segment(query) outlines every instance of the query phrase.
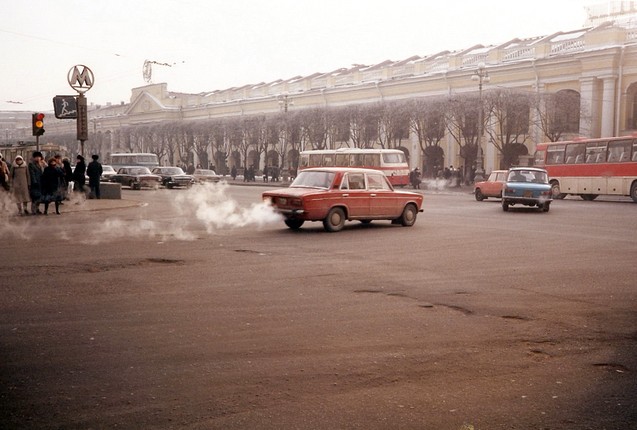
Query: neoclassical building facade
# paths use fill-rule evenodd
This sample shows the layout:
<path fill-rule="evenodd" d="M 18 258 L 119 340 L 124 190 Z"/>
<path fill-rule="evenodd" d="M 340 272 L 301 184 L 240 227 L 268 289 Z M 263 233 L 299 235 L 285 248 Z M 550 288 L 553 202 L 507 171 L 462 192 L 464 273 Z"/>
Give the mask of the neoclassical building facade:
<path fill-rule="evenodd" d="M 539 95 L 567 90 L 578 93 L 580 102 L 579 129 L 567 137 L 608 137 L 637 133 L 637 28 L 611 23 L 603 23 L 595 26 L 525 39 L 513 39 L 496 46 L 477 45 L 458 52 L 445 51 L 426 56 L 415 56 L 399 61 L 386 61 L 372 66 L 358 65 L 329 72 L 196 94 L 188 94 L 170 91 L 166 83 L 152 84 L 132 89 L 130 103 L 89 107 L 89 140 L 100 141 L 102 156 L 124 150 L 112 137 L 117 130 L 125 127 L 169 121 L 203 121 L 217 118 L 244 117 L 279 113 L 283 110 L 297 111 L 313 108 L 325 108 L 474 93 L 479 89 L 472 77 L 481 64 L 490 77 L 483 89 L 508 88 Z M 446 165 L 462 164 L 458 143 L 448 134 L 441 143 Z M 408 149 L 412 168 L 421 164 L 423 154 L 412 133 L 400 142 L 400 146 Z M 48 120 L 46 137 L 72 133 L 76 122 L 67 120 Z M 497 168 L 501 154 L 483 137 L 482 144 L 486 172 Z M 532 155 L 536 143 L 547 140 L 539 129 L 531 127 L 523 143 Z M 17 125 L 11 139 L 30 140 L 30 116 L 26 115 L 23 134 Z"/>

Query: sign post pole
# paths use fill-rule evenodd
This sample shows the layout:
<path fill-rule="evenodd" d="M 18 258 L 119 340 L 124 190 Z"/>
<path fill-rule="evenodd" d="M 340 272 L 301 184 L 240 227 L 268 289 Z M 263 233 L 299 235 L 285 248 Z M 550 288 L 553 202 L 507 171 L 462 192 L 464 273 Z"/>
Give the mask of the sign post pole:
<path fill-rule="evenodd" d="M 87 106 L 87 99 L 82 92 L 77 98 L 77 138 L 80 142 L 80 155 L 84 156 L 84 143 L 88 138 L 88 129 Z"/>
<path fill-rule="evenodd" d="M 88 129 L 87 100 L 84 94 L 87 91 L 94 85 L 94 75 L 90 68 L 83 65 L 76 65 L 69 70 L 67 77 L 69 85 L 79 94 L 77 98 L 77 138 L 80 142 L 80 155 L 84 156 L 84 143 L 88 138 Z"/>

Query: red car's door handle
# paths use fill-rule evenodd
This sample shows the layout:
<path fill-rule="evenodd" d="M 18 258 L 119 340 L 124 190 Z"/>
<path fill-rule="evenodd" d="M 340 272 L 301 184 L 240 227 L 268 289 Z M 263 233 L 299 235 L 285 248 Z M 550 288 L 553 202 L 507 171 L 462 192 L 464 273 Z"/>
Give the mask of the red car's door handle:
<path fill-rule="evenodd" d="M 372 193 L 371 195 L 370 193 L 370 197 L 375 197 L 378 195 L 376 193 Z"/>
<path fill-rule="evenodd" d="M 341 196 L 343 197 L 349 197 L 349 195 L 350 194 L 346 193 Z"/>

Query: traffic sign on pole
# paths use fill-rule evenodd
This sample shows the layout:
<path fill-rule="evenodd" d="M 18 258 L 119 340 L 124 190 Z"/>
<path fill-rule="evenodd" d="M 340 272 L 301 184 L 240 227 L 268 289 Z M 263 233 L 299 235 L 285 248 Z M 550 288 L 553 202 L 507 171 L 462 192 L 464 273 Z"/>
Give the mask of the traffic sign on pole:
<path fill-rule="evenodd" d="M 70 95 L 58 95 L 53 98 L 54 112 L 55 110 L 55 117 L 59 119 L 76 119 L 78 116 L 77 107 L 76 96 Z"/>

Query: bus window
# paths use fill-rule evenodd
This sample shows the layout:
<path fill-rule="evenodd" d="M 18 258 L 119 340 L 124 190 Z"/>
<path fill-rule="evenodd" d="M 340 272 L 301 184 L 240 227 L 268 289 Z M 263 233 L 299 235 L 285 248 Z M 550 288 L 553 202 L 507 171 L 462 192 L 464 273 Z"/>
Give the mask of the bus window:
<path fill-rule="evenodd" d="M 599 163 L 606 162 L 606 154 L 607 142 L 593 142 L 586 145 L 586 163 Z"/>
<path fill-rule="evenodd" d="M 560 164 L 564 163 L 565 145 L 556 145 L 547 147 L 547 153 L 546 164 Z"/>
<path fill-rule="evenodd" d="M 633 161 L 637 161 L 637 140 L 634 140 L 633 143 L 632 153 L 632 157 L 631 160 Z"/>
<path fill-rule="evenodd" d="M 363 166 L 364 159 L 362 154 L 352 154 L 351 159 L 353 167 L 354 166 Z"/>
<path fill-rule="evenodd" d="M 621 140 L 619 141 L 615 141 L 609 142 L 608 147 L 608 162 L 624 162 L 630 160 L 630 153 L 632 140 Z"/>
<path fill-rule="evenodd" d="M 369 167 L 380 167 L 380 154 L 365 154 L 364 157 L 364 166 Z"/>
<path fill-rule="evenodd" d="M 332 154 L 325 154 L 324 153 L 322 166 L 327 167 L 334 167 L 334 155 Z"/>
<path fill-rule="evenodd" d="M 310 154 L 309 161 L 309 165 L 314 167 L 323 165 L 322 164 L 322 154 Z"/>
<path fill-rule="evenodd" d="M 585 162 L 585 157 L 586 147 L 584 143 L 573 143 L 567 145 L 565 154 L 566 158 L 565 160 L 565 164 L 579 164 Z"/>
<path fill-rule="evenodd" d="M 544 166 L 545 162 L 546 151 L 542 150 L 537 150 L 534 157 L 534 161 L 533 165 L 536 166 Z"/>
<path fill-rule="evenodd" d="M 334 165 L 341 167 L 349 167 L 349 155 L 347 154 L 342 154 L 338 153 L 340 154 L 336 154 L 336 164 Z"/>
<path fill-rule="evenodd" d="M 383 153 L 383 162 L 387 164 L 403 163 L 405 162 L 405 158 L 404 154 L 398 153 Z"/>
<path fill-rule="evenodd" d="M 307 154 L 301 154 L 300 157 L 300 166 L 303 167 L 308 167 L 309 163 L 309 155 Z"/>

